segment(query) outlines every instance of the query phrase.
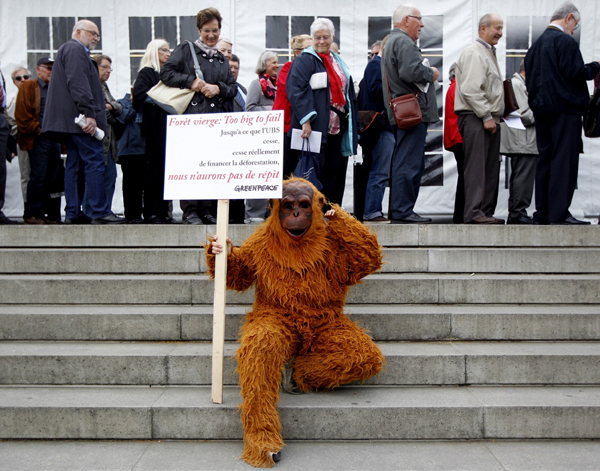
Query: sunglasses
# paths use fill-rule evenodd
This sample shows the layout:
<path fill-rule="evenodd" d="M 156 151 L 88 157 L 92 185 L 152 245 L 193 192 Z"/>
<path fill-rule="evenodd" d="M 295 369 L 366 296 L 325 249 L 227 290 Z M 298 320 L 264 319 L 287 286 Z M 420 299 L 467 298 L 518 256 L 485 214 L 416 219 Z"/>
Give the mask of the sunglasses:
<path fill-rule="evenodd" d="M 31 77 L 31 75 L 27 75 L 28 74 L 24 75 L 18 75 L 13 78 L 18 81 L 25 80 L 29 80 Z"/>

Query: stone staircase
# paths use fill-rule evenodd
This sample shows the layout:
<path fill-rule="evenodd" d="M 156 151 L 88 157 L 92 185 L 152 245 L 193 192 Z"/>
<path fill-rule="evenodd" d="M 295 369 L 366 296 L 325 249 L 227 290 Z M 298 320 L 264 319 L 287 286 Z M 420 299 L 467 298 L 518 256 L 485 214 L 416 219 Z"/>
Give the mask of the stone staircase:
<path fill-rule="evenodd" d="M 541 439 L 600 439 L 600 233 L 596 227 L 534 226 L 477 227 L 445 225 L 411 226 L 373 226 L 385 251 L 384 269 L 350 291 L 346 312 L 370 330 L 387 358 L 386 372 L 362 385 L 354 385 L 329 392 L 299 396 L 282 395 L 280 406 L 285 440 L 358 440 L 363 441 Z M 0 439 L 129 440 L 239 440 L 243 436 L 237 412 L 240 397 L 232 359 L 226 359 L 224 405 L 210 402 L 212 311 L 212 283 L 207 276 L 202 245 L 213 228 L 204 226 L 0 226 Z M 233 356 L 239 324 L 254 295 L 228 293 L 226 357 Z M 229 230 L 234 243 L 241 243 L 254 228 L 234 225 Z"/>

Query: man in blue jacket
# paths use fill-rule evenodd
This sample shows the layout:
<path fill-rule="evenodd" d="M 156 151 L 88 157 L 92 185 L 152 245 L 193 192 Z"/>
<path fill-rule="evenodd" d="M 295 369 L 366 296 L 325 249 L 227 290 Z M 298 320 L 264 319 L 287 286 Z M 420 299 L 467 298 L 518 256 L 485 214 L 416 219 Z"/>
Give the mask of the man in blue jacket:
<path fill-rule="evenodd" d="M 114 215 L 110 210 L 104 186 L 104 157 L 102 141 L 94 137 L 97 129 L 108 132 L 106 117 L 104 96 L 96 62 L 90 58 L 90 51 L 94 49 L 100 37 L 97 25 L 89 20 L 80 20 L 73 28 L 72 39 L 61 46 L 55 59 L 53 70 L 53 77 L 50 83 L 42 126 L 42 133 L 55 140 L 65 143 L 67 147 L 67 157 L 65 173 L 66 224 L 90 223 L 80 208 L 85 192 L 92 212 L 91 224 L 116 224 L 125 222 L 124 218 Z M 85 117 L 83 129 L 73 121 L 82 113 Z"/>
<path fill-rule="evenodd" d="M 578 44 L 572 37 L 581 20 L 579 10 L 570 2 L 564 2 L 553 14 L 550 25 L 528 51 L 525 60 L 525 68 L 530 107 L 534 114 L 539 156 L 537 165 L 535 187 L 536 212 L 534 214 L 534 224 L 561 224 L 576 225 L 589 224 L 589 222 L 575 219 L 570 213 L 569 209 L 577 182 L 579 154 L 582 150 L 582 118 L 587 112 L 589 96 L 586 80 L 592 80 L 600 71 L 600 62 L 584 63 Z"/>

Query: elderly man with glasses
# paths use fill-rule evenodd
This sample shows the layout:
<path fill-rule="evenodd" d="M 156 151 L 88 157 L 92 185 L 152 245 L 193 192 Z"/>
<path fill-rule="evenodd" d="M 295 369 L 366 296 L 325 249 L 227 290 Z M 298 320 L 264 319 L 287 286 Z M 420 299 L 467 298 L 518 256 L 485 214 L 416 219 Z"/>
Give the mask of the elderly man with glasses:
<path fill-rule="evenodd" d="M 600 71 L 600 62 L 584 63 L 578 44 L 572 36 L 579 25 L 581 18 L 579 11 L 571 2 L 564 2 L 554 13 L 551 19 L 551 23 L 529 50 L 525 59 L 525 68 L 530 107 L 534 115 L 539 154 L 536 172 L 535 189 L 536 212 L 534 214 L 534 223 L 547 224 L 583 225 L 589 222 L 576 219 L 570 214 L 569 209 L 577 182 L 579 155 L 582 151 L 582 116 L 586 114 L 589 102 L 589 96 L 586 80 L 592 80 Z"/>
<path fill-rule="evenodd" d="M 52 81 L 49 88 L 46 109 L 42 126 L 42 133 L 47 133 L 47 137 L 64 142 L 67 147 L 67 159 L 65 172 L 66 224 L 113 224 L 124 223 L 126 219 L 114 215 L 110 209 L 104 186 L 104 155 L 102 141 L 94 137 L 98 128 L 106 134 L 108 130 L 104 95 L 96 62 L 91 59 L 90 53 L 101 38 L 96 24 L 88 20 L 80 20 L 74 26 L 71 40 L 62 45 L 55 58 Z M 91 210 L 91 221 L 82 211 L 82 202 L 85 193 Z M 82 114 L 85 120 L 82 127 L 75 123 L 75 119 Z"/>

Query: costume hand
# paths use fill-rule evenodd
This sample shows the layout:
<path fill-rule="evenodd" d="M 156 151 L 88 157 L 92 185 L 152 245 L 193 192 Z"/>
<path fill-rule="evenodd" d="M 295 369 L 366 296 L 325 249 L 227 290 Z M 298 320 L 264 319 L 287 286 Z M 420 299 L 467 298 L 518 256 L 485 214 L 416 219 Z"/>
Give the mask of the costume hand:
<path fill-rule="evenodd" d="M 311 123 L 308 121 L 302 125 L 302 132 L 301 137 L 304 138 L 308 138 L 310 135 L 312 131 Z"/>
<path fill-rule="evenodd" d="M 218 85 L 209 84 L 205 82 L 204 85 L 200 91 L 208 98 L 212 98 L 220 93 L 220 89 Z"/>
<path fill-rule="evenodd" d="M 200 92 L 202 88 L 206 83 L 206 82 L 198 78 L 195 78 L 190 88 L 193 90 L 197 92 Z"/>
<path fill-rule="evenodd" d="M 95 119 L 90 117 L 86 117 L 86 122 L 85 126 L 81 129 L 85 132 L 93 136 L 95 134 L 97 127 L 96 121 Z"/>
<path fill-rule="evenodd" d="M 218 238 L 215 234 L 212 238 L 210 246 L 209 253 L 216 255 L 223 252 L 223 246 L 217 242 Z M 233 245 L 231 239 L 228 237 L 226 240 L 227 250 L 227 254 L 231 253 Z"/>
<path fill-rule="evenodd" d="M 484 129 L 492 134 L 495 134 L 497 131 L 497 126 L 493 119 L 486 121 L 483 123 Z"/>
<path fill-rule="evenodd" d="M 335 211 L 334 209 L 330 209 L 323 215 L 326 217 L 330 219 L 335 215 Z"/>

